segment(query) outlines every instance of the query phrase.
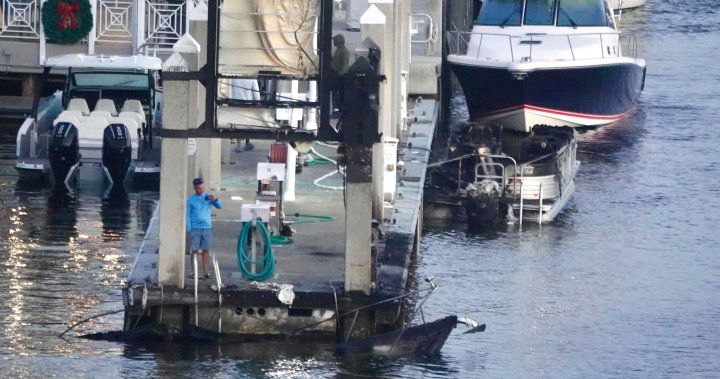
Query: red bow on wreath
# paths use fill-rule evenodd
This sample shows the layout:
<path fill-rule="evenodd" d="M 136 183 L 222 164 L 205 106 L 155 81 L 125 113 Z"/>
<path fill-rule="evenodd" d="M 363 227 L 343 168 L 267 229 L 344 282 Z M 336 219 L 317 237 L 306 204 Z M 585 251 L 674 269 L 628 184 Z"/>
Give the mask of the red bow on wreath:
<path fill-rule="evenodd" d="M 80 4 L 76 1 L 71 4 L 69 4 L 59 1 L 57 4 L 57 12 L 60 17 L 58 24 L 58 29 L 77 29 L 78 25 L 77 20 L 77 14 L 80 10 Z"/>

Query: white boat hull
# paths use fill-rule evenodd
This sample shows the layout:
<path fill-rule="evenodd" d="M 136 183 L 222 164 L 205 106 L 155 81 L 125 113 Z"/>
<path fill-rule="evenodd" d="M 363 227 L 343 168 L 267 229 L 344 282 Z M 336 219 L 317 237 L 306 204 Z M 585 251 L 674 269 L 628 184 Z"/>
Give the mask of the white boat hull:
<path fill-rule="evenodd" d="M 613 122 L 623 117 L 624 114 L 605 116 L 591 116 L 568 112 L 563 112 L 545 108 L 527 105 L 525 106 L 500 112 L 481 118 L 480 121 L 487 122 L 494 122 L 503 126 L 505 130 L 509 130 L 523 132 L 529 132 L 534 125 L 559 125 L 568 126 L 573 128 L 582 127 L 591 127 L 605 125 Z"/>

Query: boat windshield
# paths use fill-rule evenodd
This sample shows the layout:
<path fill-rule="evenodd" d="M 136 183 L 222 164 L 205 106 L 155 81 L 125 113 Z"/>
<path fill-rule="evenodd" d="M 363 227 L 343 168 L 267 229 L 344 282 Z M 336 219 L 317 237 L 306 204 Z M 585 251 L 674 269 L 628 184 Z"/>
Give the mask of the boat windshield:
<path fill-rule="evenodd" d="M 553 25 L 556 0 L 526 0 L 526 8 L 524 20 L 524 25 Z"/>
<path fill-rule="evenodd" d="M 515 26 L 519 26 L 521 22 L 523 0 L 484 0 L 481 9 L 475 24 L 480 25 Z"/>
<path fill-rule="evenodd" d="M 82 87 L 86 86 L 95 87 L 121 87 L 137 89 L 149 89 L 149 82 L 148 75 L 144 74 L 126 73 L 90 72 L 84 72 L 82 73 L 73 73 L 73 85 Z"/>
<path fill-rule="evenodd" d="M 569 26 L 575 27 L 580 26 L 612 26 L 612 15 L 606 7 L 604 0 L 484 0 L 480 12 L 475 22 L 476 25 L 514 26 L 527 25 L 546 25 Z"/>
<path fill-rule="evenodd" d="M 611 15 L 609 19 L 606 10 L 605 2 L 600 0 L 559 0 L 557 26 L 612 26 Z"/>

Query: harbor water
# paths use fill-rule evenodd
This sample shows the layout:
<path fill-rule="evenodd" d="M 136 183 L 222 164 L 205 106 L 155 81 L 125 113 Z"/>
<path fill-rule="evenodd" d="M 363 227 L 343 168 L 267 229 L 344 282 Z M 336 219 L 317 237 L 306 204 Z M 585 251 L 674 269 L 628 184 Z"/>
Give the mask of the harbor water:
<path fill-rule="evenodd" d="M 463 225 L 426 225 L 415 277 L 434 276 L 439 288 L 423 309 L 427 320 L 450 314 L 471 317 L 488 325 L 484 333 L 462 335 L 462 326 L 455 330 L 438 357 L 411 359 L 341 359 L 333 356 L 330 346 L 287 345 L 282 343 L 138 346 L 74 338 L 81 333 L 121 329 L 122 313 L 109 314 L 86 322 L 62 338 L 57 337 L 70 325 L 94 315 L 122 310 L 121 289 L 158 199 L 157 191 L 141 190 L 107 194 L 100 188 L 65 194 L 18 182 L 14 168 L 16 124 L 4 124 L 0 129 L 0 371 L 7 377 L 274 377 L 527 378 L 630 377 L 679 378 L 720 376 L 720 216 L 720 188 L 716 182 L 720 174 L 719 131 L 720 71 L 715 69 L 719 60 L 720 20 L 716 1 L 651 1 L 644 7 L 622 15 L 621 30 L 635 33 L 648 64 L 646 88 L 634 113 L 616 124 L 582 132 L 579 138 L 577 190 L 568 208 L 550 225 L 507 226 L 469 235 Z M 462 97 L 452 100 L 454 119 L 462 119 L 466 113 Z"/>

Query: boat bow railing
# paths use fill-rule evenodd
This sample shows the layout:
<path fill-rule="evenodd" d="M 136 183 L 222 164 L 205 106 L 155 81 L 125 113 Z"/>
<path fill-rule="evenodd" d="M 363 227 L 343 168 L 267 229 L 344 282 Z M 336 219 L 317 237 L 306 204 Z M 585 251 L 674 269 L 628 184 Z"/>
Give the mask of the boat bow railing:
<path fill-rule="evenodd" d="M 507 61 L 517 63 L 537 61 L 574 61 L 586 59 L 600 59 L 621 57 L 625 55 L 637 59 L 638 43 L 635 35 L 618 32 L 557 34 L 531 33 L 516 35 L 504 33 L 490 33 L 455 31 L 447 31 L 446 36 L 449 55 L 465 56 L 480 60 L 488 60 Z"/>

